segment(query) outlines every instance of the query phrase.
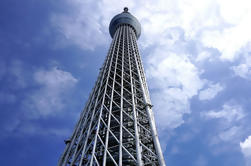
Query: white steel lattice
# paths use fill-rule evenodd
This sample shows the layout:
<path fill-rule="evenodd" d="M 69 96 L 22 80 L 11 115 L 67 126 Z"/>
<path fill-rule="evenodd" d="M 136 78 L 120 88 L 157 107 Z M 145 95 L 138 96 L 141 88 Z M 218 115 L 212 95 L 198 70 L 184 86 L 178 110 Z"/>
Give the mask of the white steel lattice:
<path fill-rule="evenodd" d="M 71 138 L 66 143 L 66 147 L 60 160 L 58 166 L 65 166 L 100 165 L 106 166 L 121 165 L 165 165 L 158 138 L 153 115 L 152 113 L 150 100 L 142 63 L 139 53 L 136 41 L 137 39 L 135 30 L 130 24 L 121 24 L 117 29 L 113 37 L 112 43 L 95 85 L 77 124 Z"/>

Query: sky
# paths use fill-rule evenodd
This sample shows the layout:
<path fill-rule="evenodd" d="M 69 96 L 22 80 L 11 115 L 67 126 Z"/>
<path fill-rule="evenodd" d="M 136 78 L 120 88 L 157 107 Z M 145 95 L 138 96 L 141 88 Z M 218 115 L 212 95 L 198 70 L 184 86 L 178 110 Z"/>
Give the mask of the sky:
<path fill-rule="evenodd" d="M 0 0 L 0 7 L 0 157 L 1 165 L 20 166 L 55 166 L 65 146 L 63 141 L 70 136 L 94 84 L 111 42 L 111 38 L 108 31 L 109 23 L 113 16 L 121 12 L 125 6 L 129 7 L 129 12 L 136 16 L 141 24 L 142 30 L 138 43 L 145 70 L 160 140 L 166 164 L 174 166 L 251 166 L 251 64 L 251 1 L 247 0 L 142 0 L 133 1 L 129 0 L 118 1 L 114 0 L 39 0 Z"/>

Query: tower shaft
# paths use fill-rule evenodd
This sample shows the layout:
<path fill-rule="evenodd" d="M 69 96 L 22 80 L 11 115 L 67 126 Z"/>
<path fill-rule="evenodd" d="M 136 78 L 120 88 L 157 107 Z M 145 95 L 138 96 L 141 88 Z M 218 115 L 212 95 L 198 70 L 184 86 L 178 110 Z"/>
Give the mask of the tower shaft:
<path fill-rule="evenodd" d="M 58 165 L 63 166 L 102 165 L 102 166 L 125 165 L 137 165 L 141 166 L 146 165 L 165 165 L 158 138 L 150 101 L 149 94 L 147 86 L 142 63 L 137 46 L 137 34 L 132 26 L 128 24 L 121 24 L 116 29 L 108 54 L 102 67 L 95 85 L 77 124 L 70 140 L 66 141 L 66 147 L 62 155 Z"/>

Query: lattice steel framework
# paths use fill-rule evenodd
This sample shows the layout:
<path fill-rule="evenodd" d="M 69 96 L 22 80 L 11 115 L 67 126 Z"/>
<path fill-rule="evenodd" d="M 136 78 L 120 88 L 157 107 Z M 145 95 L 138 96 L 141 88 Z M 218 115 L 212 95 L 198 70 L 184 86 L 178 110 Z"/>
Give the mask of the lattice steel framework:
<path fill-rule="evenodd" d="M 122 21 L 116 28 L 114 34 L 111 34 L 113 38 L 107 57 L 102 67 L 95 85 L 77 124 L 71 138 L 66 141 L 66 147 L 58 164 L 60 166 L 105 165 L 110 166 L 117 165 L 150 165 L 165 165 L 157 134 L 155 123 L 151 107 L 151 104 L 143 68 L 136 41 L 139 36 L 137 30 L 133 24 Z M 127 14 L 131 14 L 125 9 L 124 9 Z"/>

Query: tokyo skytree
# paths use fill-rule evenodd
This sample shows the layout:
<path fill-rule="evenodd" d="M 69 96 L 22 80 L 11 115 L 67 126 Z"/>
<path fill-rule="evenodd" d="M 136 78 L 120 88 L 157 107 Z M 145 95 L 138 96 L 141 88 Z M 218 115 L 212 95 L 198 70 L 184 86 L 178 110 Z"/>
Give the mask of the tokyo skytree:
<path fill-rule="evenodd" d="M 109 27 L 110 34 L 113 39 L 103 65 L 102 66 L 97 80 L 79 120 L 76 125 L 73 133 L 69 140 L 65 140 L 66 146 L 57 166 L 94 166 L 154 166 L 165 166 L 165 162 L 163 156 L 158 137 L 146 80 L 142 63 L 137 44 L 137 40 L 140 36 L 141 32 L 141 26 L 137 19 L 128 12 L 128 8 L 126 6 L 123 12 L 115 16 L 111 21 Z"/>

